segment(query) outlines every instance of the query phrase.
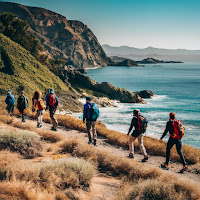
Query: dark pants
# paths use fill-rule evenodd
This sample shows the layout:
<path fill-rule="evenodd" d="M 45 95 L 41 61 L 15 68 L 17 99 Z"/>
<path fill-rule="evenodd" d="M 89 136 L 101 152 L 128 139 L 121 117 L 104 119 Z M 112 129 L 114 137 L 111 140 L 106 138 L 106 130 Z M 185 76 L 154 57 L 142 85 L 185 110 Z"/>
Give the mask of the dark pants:
<path fill-rule="evenodd" d="M 26 116 L 24 112 L 24 109 L 19 109 L 19 110 L 22 115 L 22 122 L 25 122 Z"/>
<path fill-rule="evenodd" d="M 180 139 L 175 139 L 170 137 L 167 144 L 166 153 L 166 163 L 168 166 L 170 155 L 170 151 L 174 144 L 176 145 L 176 149 L 181 159 L 181 161 L 184 167 L 186 164 L 186 163 L 183 155 L 181 150 L 182 146 L 182 143 Z"/>
<path fill-rule="evenodd" d="M 54 106 L 49 106 L 50 117 L 52 121 L 53 126 L 55 129 L 58 125 L 57 118 L 56 120 L 55 115 L 57 108 L 57 106 L 53 107 Z"/>
<path fill-rule="evenodd" d="M 16 105 L 12 105 L 8 104 L 6 109 L 7 109 L 9 115 L 12 116 L 14 111 L 14 106 Z"/>

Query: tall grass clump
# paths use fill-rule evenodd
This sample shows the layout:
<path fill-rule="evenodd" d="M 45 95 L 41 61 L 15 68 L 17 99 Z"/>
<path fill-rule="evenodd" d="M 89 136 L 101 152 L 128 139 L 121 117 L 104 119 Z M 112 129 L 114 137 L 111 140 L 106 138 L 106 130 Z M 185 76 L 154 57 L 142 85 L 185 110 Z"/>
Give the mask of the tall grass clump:
<path fill-rule="evenodd" d="M 46 190 L 50 192 L 58 189 L 62 191 L 68 188 L 82 188 L 89 187 L 91 179 L 94 175 L 96 173 L 96 169 L 94 165 L 87 161 L 83 159 L 71 157 L 67 157 L 60 159 L 54 160 L 41 164 L 42 163 L 36 164 L 31 164 L 23 161 L 15 166 L 10 166 L 6 168 L 6 179 L 11 181 L 15 180 L 28 182 L 32 182 L 37 186 Z"/>
<path fill-rule="evenodd" d="M 7 149 L 11 151 L 20 153 L 22 155 L 26 158 L 33 158 L 41 155 L 42 145 L 40 140 L 40 136 L 36 133 L 35 132 L 17 129 L 12 128 L 5 126 L 1 126 L 0 129 L 0 150 L 4 150 Z"/>
<path fill-rule="evenodd" d="M 183 200 L 198 199 L 194 197 L 193 197 L 185 191 L 177 191 L 175 186 L 174 183 L 168 184 L 163 182 L 159 180 L 147 180 L 145 181 L 140 181 L 139 183 L 135 184 L 134 184 L 128 188 L 126 187 L 119 192 L 117 196 L 114 200 L 136 200 L 134 199 L 141 200 L 155 200 L 153 199 L 160 200 Z"/>

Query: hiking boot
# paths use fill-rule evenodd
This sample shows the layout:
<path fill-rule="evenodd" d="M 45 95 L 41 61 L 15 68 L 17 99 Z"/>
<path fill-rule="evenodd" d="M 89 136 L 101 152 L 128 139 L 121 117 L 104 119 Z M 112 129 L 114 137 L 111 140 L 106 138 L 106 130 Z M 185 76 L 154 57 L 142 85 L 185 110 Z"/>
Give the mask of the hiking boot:
<path fill-rule="evenodd" d="M 169 168 L 169 166 L 165 163 L 163 164 L 161 164 L 161 168 L 168 170 Z"/>
<path fill-rule="evenodd" d="M 185 165 L 182 170 L 181 169 L 179 173 L 183 173 L 188 170 L 188 166 L 186 165 Z"/>
<path fill-rule="evenodd" d="M 94 146 L 96 146 L 96 139 L 94 139 Z"/>
<path fill-rule="evenodd" d="M 37 127 L 37 128 L 41 128 L 42 126 L 42 124 L 38 124 Z"/>
<path fill-rule="evenodd" d="M 130 153 L 128 157 L 134 159 L 134 157 L 133 153 Z"/>
<path fill-rule="evenodd" d="M 25 120 L 22 120 L 22 122 L 25 122 Z"/>
<path fill-rule="evenodd" d="M 147 162 L 147 161 L 149 157 L 147 156 L 146 158 L 145 156 L 143 160 L 142 158 L 142 162 Z"/>
<path fill-rule="evenodd" d="M 52 127 L 51 129 L 52 131 L 56 131 L 58 130 L 54 127 Z"/>
<path fill-rule="evenodd" d="M 88 144 L 92 144 L 92 140 L 90 139 L 88 143 Z"/>

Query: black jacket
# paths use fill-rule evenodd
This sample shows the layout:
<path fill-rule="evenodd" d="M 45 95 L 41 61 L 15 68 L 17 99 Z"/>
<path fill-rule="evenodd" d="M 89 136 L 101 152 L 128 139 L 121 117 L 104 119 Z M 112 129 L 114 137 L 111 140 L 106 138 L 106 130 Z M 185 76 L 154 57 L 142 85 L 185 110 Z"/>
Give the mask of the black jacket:
<path fill-rule="evenodd" d="M 165 137 L 168 132 L 170 133 L 170 136 L 173 135 L 174 131 L 173 122 L 175 121 L 168 121 L 166 125 L 165 131 L 164 132 L 161 138 L 161 139 Z"/>

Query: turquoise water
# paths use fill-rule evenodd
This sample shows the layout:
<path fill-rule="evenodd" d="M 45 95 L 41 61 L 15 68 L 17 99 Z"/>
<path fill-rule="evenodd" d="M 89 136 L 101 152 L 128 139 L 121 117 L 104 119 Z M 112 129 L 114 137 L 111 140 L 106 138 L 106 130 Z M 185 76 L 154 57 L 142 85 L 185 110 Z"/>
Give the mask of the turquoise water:
<path fill-rule="evenodd" d="M 116 108 L 100 108 L 101 114 L 100 119 L 106 124 L 108 128 L 120 131 L 127 134 L 132 115 L 132 110 L 135 108 L 139 108 L 144 116 L 148 117 L 149 125 L 146 135 L 158 138 L 162 135 L 170 112 L 176 112 L 176 118 L 182 121 L 186 130 L 186 134 L 183 139 L 183 143 L 200 148 L 200 132 L 199 134 L 200 126 L 200 63 L 184 63 L 180 64 L 171 64 L 147 65 L 144 67 L 107 67 L 88 70 L 88 75 L 94 80 L 99 82 L 106 81 L 111 83 L 115 86 L 124 88 L 131 91 L 138 91 L 147 89 L 152 91 L 158 96 L 152 99 L 147 100 L 147 104 L 121 104 Z M 168 136 L 164 139 L 167 140 Z"/>

